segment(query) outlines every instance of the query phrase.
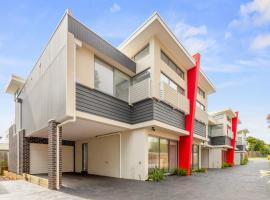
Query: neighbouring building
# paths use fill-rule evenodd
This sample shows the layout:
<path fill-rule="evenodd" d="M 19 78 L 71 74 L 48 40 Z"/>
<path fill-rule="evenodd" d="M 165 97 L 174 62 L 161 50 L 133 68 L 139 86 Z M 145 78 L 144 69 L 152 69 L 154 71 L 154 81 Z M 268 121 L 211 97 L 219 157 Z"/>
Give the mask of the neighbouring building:
<path fill-rule="evenodd" d="M 247 136 L 246 136 L 249 132 L 249 130 L 247 129 L 242 129 L 237 132 L 236 145 L 234 161 L 235 165 L 240 165 L 242 160 L 243 161 L 246 157 L 247 159 Z"/>
<path fill-rule="evenodd" d="M 192 169 L 198 169 L 206 162 L 202 154 L 206 154 L 204 149 L 208 149 L 207 145 L 222 150 L 233 149 L 228 141 L 233 138 L 227 130 L 228 126 L 222 125 L 221 135 L 216 134 L 220 123 L 228 123 L 229 117 L 223 120 L 219 119 L 219 114 L 213 114 L 214 121 L 209 121 L 207 99 L 215 90 L 214 86 L 200 68 L 200 54 L 191 56 L 174 35 L 159 15 L 155 13 L 148 19 L 129 37 L 117 49 L 111 45 L 72 16 L 70 12 L 66 12 L 30 74 L 26 79 L 13 75 L 5 91 L 15 96 L 15 123 L 9 129 L 10 152 L 9 169 L 15 173 L 48 174 L 49 188 L 54 189 L 59 188 L 62 184 L 62 173 L 67 172 L 85 173 L 129 179 L 146 180 L 150 171 L 155 167 L 164 168 L 167 172 L 171 172 L 177 167 L 186 169 L 189 174 Z M 236 113 L 227 111 L 224 116 L 228 116 L 233 120 L 238 118 Z M 227 136 L 222 139 L 215 139 L 219 136 Z M 212 155 L 209 149 L 208 160 Z M 233 122 L 229 129 L 233 129 Z M 222 144 L 217 143 L 222 140 Z"/>
<path fill-rule="evenodd" d="M 237 124 L 241 123 L 238 117 L 238 112 L 235 112 L 231 109 L 225 109 L 223 110 L 209 113 L 208 126 L 208 137 L 209 139 L 202 151 L 202 167 L 209 168 L 221 168 L 224 163 L 228 163 L 233 164 L 234 162 L 234 154 L 237 129 Z"/>

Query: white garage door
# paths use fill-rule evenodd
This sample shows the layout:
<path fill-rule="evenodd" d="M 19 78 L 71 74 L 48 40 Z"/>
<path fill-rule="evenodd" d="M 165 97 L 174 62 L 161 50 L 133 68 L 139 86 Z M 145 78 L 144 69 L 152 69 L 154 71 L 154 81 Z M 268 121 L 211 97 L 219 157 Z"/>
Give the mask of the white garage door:
<path fill-rule="evenodd" d="M 48 173 L 47 169 L 48 167 L 48 145 L 46 144 L 41 144 L 31 143 L 30 146 L 30 174 L 35 174 Z M 62 160 L 63 158 L 63 172 L 73 172 L 74 160 L 74 156 L 73 147 L 71 146 L 62 146 L 63 151 L 63 155 Z"/>
<path fill-rule="evenodd" d="M 235 152 L 234 159 L 234 164 L 236 165 L 240 165 L 240 160 L 242 159 L 240 159 L 241 157 L 241 153 Z"/>

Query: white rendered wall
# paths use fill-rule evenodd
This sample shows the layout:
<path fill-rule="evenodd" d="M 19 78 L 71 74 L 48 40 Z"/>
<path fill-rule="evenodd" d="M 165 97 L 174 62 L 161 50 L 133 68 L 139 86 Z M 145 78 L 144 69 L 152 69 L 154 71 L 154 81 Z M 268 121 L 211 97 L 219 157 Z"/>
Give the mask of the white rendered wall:
<path fill-rule="evenodd" d="M 241 153 L 239 152 L 235 152 L 234 159 L 234 164 L 236 165 L 240 165 L 241 159 Z"/>
<path fill-rule="evenodd" d="M 201 154 L 201 167 L 204 168 L 209 168 L 209 149 L 203 148 L 202 147 Z"/>

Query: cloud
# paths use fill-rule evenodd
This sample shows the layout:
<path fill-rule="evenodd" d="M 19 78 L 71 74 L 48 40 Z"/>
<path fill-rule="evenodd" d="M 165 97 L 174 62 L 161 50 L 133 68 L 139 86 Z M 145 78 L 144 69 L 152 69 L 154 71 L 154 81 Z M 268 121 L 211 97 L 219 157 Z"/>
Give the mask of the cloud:
<path fill-rule="evenodd" d="M 253 0 L 253 1 L 243 4 L 240 6 L 239 15 L 240 15 L 238 19 L 233 19 L 229 25 L 230 27 L 247 26 L 251 25 L 256 26 L 261 26 L 270 23 L 270 0 Z"/>
<path fill-rule="evenodd" d="M 225 65 L 209 66 L 204 66 L 202 67 L 204 71 L 209 72 L 225 73 L 232 73 L 241 72 L 242 70 L 242 69 L 239 65 L 235 65 L 227 64 L 229 65 Z"/>
<path fill-rule="evenodd" d="M 266 48 L 270 46 L 270 34 L 260 34 L 262 35 L 258 35 L 252 42 L 250 46 L 251 49 L 255 50 L 262 49 Z"/>
<path fill-rule="evenodd" d="M 112 13 L 115 13 L 121 10 L 121 7 L 116 3 L 114 3 L 110 9 L 111 14 Z"/>
<path fill-rule="evenodd" d="M 203 51 L 211 47 L 215 44 L 214 40 L 207 37 L 208 31 L 206 26 L 205 25 L 197 26 L 193 26 L 183 22 L 178 22 L 173 26 L 173 30 L 176 36 L 184 45 L 189 51 L 189 52 L 193 54 L 194 53 Z"/>
<path fill-rule="evenodd" d="M 226 32 L 224 36 L 224 39 L 228 39 L 232 36 L 231 32 Z"/>

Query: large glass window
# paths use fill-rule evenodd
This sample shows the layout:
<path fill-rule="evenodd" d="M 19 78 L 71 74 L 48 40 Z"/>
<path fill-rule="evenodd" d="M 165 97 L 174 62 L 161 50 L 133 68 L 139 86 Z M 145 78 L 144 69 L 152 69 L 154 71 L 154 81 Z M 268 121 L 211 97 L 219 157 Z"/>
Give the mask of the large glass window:
<path fill-rule="evenodd" d="M 197 93 L 204 98 L 205 98 L 205 93 L 199 86 L 198 88 L 198 92 Z"/>
<path fill-rule="evenodd" d="M 198 101 L 196 101 L 196 106 L 200 108 L 201 110 L 205 111 L 205 106 L 201 103 Z"/>
<path fill-rule="evenodd" d="M 129 77 L 123 73 L 104 62 L 96 58 L 95 59 L 95 67 L 94 84 L 96 89 L 101 91 L 105 93 L 116 97 L 122 100 L 127 101 L 129 100 L 129 95 L 130 77 Z"/>
<path fill-rule="evenodd" d="M 100 60 L 96 59 L 95 60 L 95 69 L 94 80 L 95 88 L 99 90 L 108 94 L 113 95 L 113 68 L 108 65 Z"/>
<path fill-rule="evenodd" d="M 148 167 L 150 172 L 153 168 L 157 167 L 166 171 L 168 171 L 172 172 L 177 165 L 177 156 L 178 156 L 177 152 L 178 147 L 176 146 L 178 145 L 177 141 L 168 140 L 168 139 L 161 138 L 150 136 L 148 136 Z"/>
<path fill-rule="evenodd" d="M 148 168 L 150 169 L 154 169 L 155 167 L 159 167 L 159 138 L 154 137 L 150 137 L 149 135 L 148 140 Z"/>
<path fill-rule="evenodd" d="M 161 52 L 161 59 L 173 70 L 183 79 L 184 79 L 184 72 L 170 59 L 162 50 Z"/>
<path fill-rule="evenodd" d="M 129 99 L 129 92 L 130 80 L 128 76 L 117 70 L 115 70 L 114 77 L 114 81 L 115 97 L 116 97 L 125 101 L 128 101 Z"/>
<path fill-rule="evenodd" d="M 185 90 L 181 87 L 171 80 L 165 75 L 162 73 L 161 72 L 160 81 L 161 83 L 165 83 L 169 85 L 170 87 L 178 92 L 183 95 L 185 95 Z"/>
<path fill-rule="evenodd" d="M 194 144 L 192 146 L 192 169 L 195 170 L 199 169 L 199 146 L 200 145 Z"/>
<path fill-rule="evenodd" d="M 150 78 L 150 69 L 151 68 L 147 69 L 134 76 L 132 79 L 132 84 L 135 84 L 140 82 L 148 78 Z"/>
<path fill-rule="evenodd" d="M 168 145 L 169 143 L 167 139 L 160 139 L 160 167 L 161 169 L 165 169 L 167 171 L 169 167 L 169 159 L 168 150 L 169 146 Z"/>

